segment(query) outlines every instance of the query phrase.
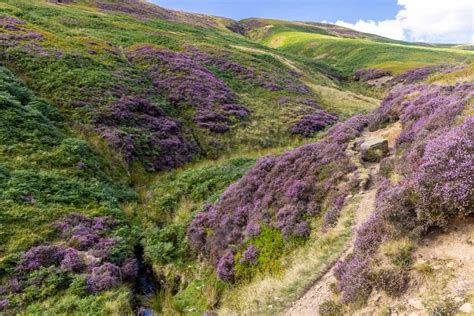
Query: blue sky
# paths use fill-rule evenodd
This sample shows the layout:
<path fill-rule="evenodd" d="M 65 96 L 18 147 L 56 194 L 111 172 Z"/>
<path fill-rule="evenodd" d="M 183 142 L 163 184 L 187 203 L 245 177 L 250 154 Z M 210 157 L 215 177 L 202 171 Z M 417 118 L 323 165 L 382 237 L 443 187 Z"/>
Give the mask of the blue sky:
<path fill-rule="evenodd" d="M 250 17 L 263 17 L 290 20 L 321 22 L 325 21 L 347 27 L 364 32 L 376 34 L 400 40 L 439 43 L 457 43 L 474 44 L 474 0 L 149 0 L 163 7 L 191 12 L 202 13 L 232 18 L 237 20 Z"/>
<path fill-rule="evenodd" d="M 355 22 L 360 19 L 367 20 L 383 20 L 391 18 L 395 16 L 399 8 L 395 0 L 152 0 L 152 2 L 164 7 L 192 12 L 203 13 L 233 18 L 234 19 L 242 19 L 250 17 L 267 17 L 291 20 L 320 21 L 324 20 L 331 21 L 343 20 L 349 22 Z"/>

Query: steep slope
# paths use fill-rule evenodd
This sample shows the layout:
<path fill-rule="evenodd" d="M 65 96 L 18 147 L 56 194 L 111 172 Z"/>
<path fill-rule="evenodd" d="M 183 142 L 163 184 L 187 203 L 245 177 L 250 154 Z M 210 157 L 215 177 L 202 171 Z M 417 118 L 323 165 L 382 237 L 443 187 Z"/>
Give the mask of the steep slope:
<path fill-rule="evenodd" d="M 202 157 L 216 157 L 239 149 L 283 146 L 303 139 L 291 131 L 291 126 L 306 117 L 326 108 L 344 115 L 346 109 L 331 106 L 331 100 L 308 87 L 306 82 L 336 88 L 340 85 L 338 73 L 328 65 L 297 58 L 291 62 L 299 68 L 299 72 L 281 61 L 278 53 L 256 44 L 226 28 L 232 22 L 225 19 L 169 11 L 141 1 L 70 1 L 58 3 L 20 0 L 2 2 L 2 61 L 25 79 L 31 87 L 60 107 L 62 113 L 87 135 L 103 138 L 113 149 L 121 152 L 124 162 L 130 165 L 140 165 L 150 172 L 172 168 Z M 375 106 L 373 100 L 360 99 L 354 111 L 365 111 Z M 270 53 L 261 54 L 250 50 L 235 50 L 234 46 L 253 48 Z"/>
<path fill-rule="evenodd" d="M 113 168 L 110 163 L 101 158 L 86 142 L 75 137 L 68 128 L 57 110 L 45 101 L 37 97 L 14 77 L 11 73 L 1 66 L 0 71 L 0 186 L 1 245 L 0 251 L 1 309 L 8 309 L 8 314 L 24 311 L 32 314 L 48 312 L 53 304 L 58 304 L 56 312 L 65 313 L 72 311 L 86 313 L 114 312 L 120 309 L 131 311 L 131 292 L 125 284 L 133 284 L 136 273 L 136 262 L 132 244 L 136 236 L 119 207 L 120 203 L 137 199 L 135 193 L 127 188 L 119 176 L 123 170 Z M 114 290 L 107 293 L 94 294 L 112 284 L 116 285 Z"/>
<path fill-rule="evenodd" d="M 323 24 L 277 21 L 279 20 L 251 19 L 241 21 L 246 31 L 247 36 L 267 46 L 291 53 L 326 62 L 338 68 L 346 75 L 352 75 L 356 70 L 364 68 L 377 68 L 387 70 L 397 74 L 415 67 L 420 67 L 435 64 L 457 64 L 472 61 L 474 57 L 472 51 L 458 49 L 454 46 L 421 45 L 392 40 L 369 34 L 361 33 L 341 27 Z"/>
<path fill-rule="evenodd" d="M 374 311 L 372 295 L 381 295 L 388 306 L 401 294 L 413 266 L 410 257 L 427 232 L 450 227 L 472 211 L 472 120 L 473 66 L 461 64 L 473 52 L 403 43 L 326 24 L 256 20 L 237 22 L 223 18 L 172 11 L 138 0 L 5 0 L 0 2 L 0 225 L 0 313 L 11 314 L 191 314 L 266 314 L 284 312 L 297 300 L 328 310 L 355 314 L 368 298 L 370 312 Z M 342 42 L 338 47 L 328 49 L 320 60 L 297 47 L 276 49 L 255 42 L 290 32 Z M 387 138 L 393 155 L 382 160 L 385 150 L 363 151 L 364 142 L 374 136 Z M 368 47 L 362 60 L 345 60 L 355 40 Z M 384 70 L 369 62 L 402 62 L 404 67 Z M 308 290 L 317 297 L 331 297 L 334 301 L 313 303 L 305 294 Z M 395 47 L 405 50 L 407 56 L 382 54 Z M 458 303 L 470 300 L 468 292 Z M 391 292 L 385 283 L 401 291 Z"/>

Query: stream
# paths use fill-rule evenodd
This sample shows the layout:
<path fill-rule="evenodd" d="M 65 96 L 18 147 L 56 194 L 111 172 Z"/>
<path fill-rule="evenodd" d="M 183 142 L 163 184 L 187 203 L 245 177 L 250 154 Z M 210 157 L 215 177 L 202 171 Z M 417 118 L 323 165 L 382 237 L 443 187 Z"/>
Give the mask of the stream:
<path fill-rule="evenodd" d="M 137 315 L 142 316 L 151 316 L 155 315 L 155 314 L 152 308 L 145 306 L 147 299 L 152 297 L 156 294 L 159 289 L 159 282 L 153 271 L 152 267 L 144 261 L 143 254 L 143 248 L 141 245 L 137 245 L 134 250 L 136 259 L 138 263 L 138 273 L 133 290 L 135 298 L 136 304 L 135 308 Z"/>

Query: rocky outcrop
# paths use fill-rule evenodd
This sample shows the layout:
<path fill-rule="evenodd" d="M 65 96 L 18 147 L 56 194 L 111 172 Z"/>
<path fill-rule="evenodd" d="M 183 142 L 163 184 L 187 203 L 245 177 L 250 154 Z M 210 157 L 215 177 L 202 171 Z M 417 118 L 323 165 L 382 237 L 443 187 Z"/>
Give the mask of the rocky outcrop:
<path fill-rule="evenodd" d="M 389 149 L 388 142 L 385 138 L 377 137 L 375 138 L 369 139 L 364 142 L 360 145 L 361 157 L 362 161 L 369 162 L 379 162 L 381 159 L 389 154 Z"/>

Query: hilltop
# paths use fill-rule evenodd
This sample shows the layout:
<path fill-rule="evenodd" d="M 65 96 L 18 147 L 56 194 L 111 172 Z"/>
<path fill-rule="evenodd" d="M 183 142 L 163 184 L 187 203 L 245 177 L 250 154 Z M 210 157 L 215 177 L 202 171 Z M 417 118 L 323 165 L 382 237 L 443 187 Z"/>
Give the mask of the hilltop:
<path fill-rule="evenodd" d="M 416 260 L 437 237 L 444 243 L 450 240 L 468 253 L 472 248 L 462 237 L 471 231 L 473 200 L 473 134 L 474 52 L 467 46 L 406 43 L 323 23 L 255 19 L 238 20 L 170 10 L 139 0 L 2 0 L 0 8 L 0 313 L 11 314 L 181 314 L 285 314 L 297 311 L 335 314 L 391 310 L 400 312 L 412 297 L 423 296 L 422 310 L 432 312 L 456 309 L 473 301 L 472 279 L 461 274 L 469 270 L 467 257 L 462 256 L 451 272 L 433 268 L 437 259 Z M 436 293 L 422 293 L 437 277 L 446 280 Z M 441 258 L 446 253 L 441 246 L 435 250 Z M 452 288 L 460 280 L 463 286 Z"/>

